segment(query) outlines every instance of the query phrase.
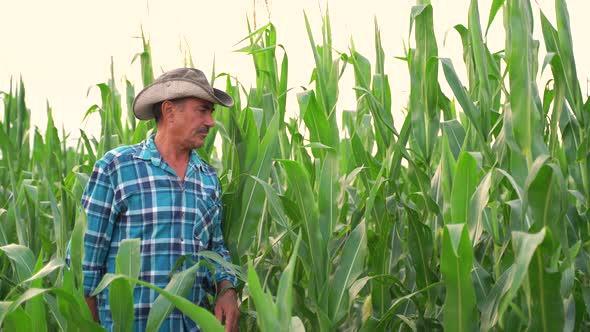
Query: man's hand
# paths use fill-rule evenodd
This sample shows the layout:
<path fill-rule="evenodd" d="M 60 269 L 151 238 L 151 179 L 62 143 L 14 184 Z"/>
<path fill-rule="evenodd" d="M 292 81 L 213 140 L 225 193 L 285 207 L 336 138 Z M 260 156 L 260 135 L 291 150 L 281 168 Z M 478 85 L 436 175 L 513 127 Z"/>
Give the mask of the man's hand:
<path fill-rule="evenodd" d="M 239 311 L 237 303 L 237 295 L 234 289 L 230 288 L 225 290 L 217 299 L 214 310 L 217 319 L 222 323 L 225 317 L 225 332 L 238 332 L 238 325 Z M 218 288 L 221 292 L 226 285 L 231 285 L 229 281 L 223 281 L 218 284 Z"/>

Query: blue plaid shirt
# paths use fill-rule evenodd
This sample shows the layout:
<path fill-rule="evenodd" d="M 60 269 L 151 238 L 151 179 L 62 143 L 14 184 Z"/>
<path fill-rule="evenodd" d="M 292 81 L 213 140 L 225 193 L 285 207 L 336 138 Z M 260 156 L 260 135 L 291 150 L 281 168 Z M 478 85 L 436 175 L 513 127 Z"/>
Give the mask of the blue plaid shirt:
<path fill-rule="evenodd" d="M 168 276 L 179 258 L 188 254 L 195 262 L 199 260 L 197 253 L 203 250 L 210 250 L 216 252 L 229 261 L 229 254 L 224 244 L 221 229 L 221 189 L 215 170 L 199 158 L 196 152 L 192 152 L 183 182 L 162 158 L 156 147 L 153 136 L 138 145 L 119 147 L 107 153 L 95 166 L 82 198 L 82 203 L 88 217 L 88 228 L 84 238 L 85 256 L 83 263 L 84 281 L 84 292 L 87 296 L 93 292 L 105 273 L 115 273 L 115 260 L 121 240 L 129 238 L 141 238 L 141 270 L 139 278 L 163 289 L 170 282 Z M 235 286 L 237 278 L 218 264 L 214 280 L 206 266 L 201 266 L 193 286 L 186 298 L 199 305 L 208 306 L 206 292 L 213 292 L 213 285 L 223 280 L 230 280 Z M 135 312 L 134 331 L 145 331 L 149 311 L 158 293 L 138 284 L 133 291 Z M 199 331 L 199 327 L 176 308 L 161 325 L 160 331 Z M 100 323 L 110 331 L 113 327 L 109 304 L 108 288 L 97 296 Z M 184 270 L 190 266 L 186 261 L 178 270 Z"/>

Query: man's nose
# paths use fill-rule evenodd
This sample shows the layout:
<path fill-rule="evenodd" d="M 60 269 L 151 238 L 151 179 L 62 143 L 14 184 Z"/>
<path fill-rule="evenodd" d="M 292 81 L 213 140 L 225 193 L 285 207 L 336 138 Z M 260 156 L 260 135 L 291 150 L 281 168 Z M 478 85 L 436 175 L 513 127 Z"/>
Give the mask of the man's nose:
<path fill-rule="evenodd" d="M 205 117 L 205 123 L 204 123 L 207 127 L 211 128 L 215 125 L 215 121 L 213 117 L 213 113 L 212 112 L 208 112 Z"/>

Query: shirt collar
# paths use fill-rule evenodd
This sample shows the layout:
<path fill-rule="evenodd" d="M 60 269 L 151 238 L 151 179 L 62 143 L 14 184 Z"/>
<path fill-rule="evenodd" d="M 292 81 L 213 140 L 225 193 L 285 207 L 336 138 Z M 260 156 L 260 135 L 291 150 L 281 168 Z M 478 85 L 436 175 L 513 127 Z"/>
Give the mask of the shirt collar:
<path fill-rule="evenodd" d="M 136 152 L 135 157 L 146 161 L 151 161 L 155 166 L 160 167 L 161 164 L 165 162 L 158 150 L 154 142 L 155 135 L 156 134 L 152 135 L 141 144 L 140 149 Z M 192 150 L 189 159 L 189 163 L 188 167 L 192 167 L 196 170 L 204 171 L 204 166 L 203 162 L 199 156 L 196 151 Z"/>

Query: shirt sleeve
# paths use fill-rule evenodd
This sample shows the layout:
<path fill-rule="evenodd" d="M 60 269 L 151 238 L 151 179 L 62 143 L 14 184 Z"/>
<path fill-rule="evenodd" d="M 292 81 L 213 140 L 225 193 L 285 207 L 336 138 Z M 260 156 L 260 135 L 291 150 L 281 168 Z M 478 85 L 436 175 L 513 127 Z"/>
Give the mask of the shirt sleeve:
<path fill-rule="evenodd" d="M 110 245 L 114 225 L 117 217 L 117 213 L 114 207 L 114 188 L 112 184 L 111 178 L 107 172 L 104 164 L 100 160 L 95 166 L 93 171 L 82 196 L 82 204 L 86 212 L 88 224 L 86 232 L 84 236 L 84 247 L 85 253 L 82 266 L 84 278 L 84 293 L 87 297 L 95 290 L 104 275 L 106 267 L 106 259 Z"/>
<path fill-rule="evenodd" d="M 212 251 L 218 253 L 223 259 L 229 263 L 231 263 L 230 254 L 224 243 L 222 231 L 222 212 L 221 191 L 218 185 L 218 198 L 215 204 L 215 208 L 212 214 L 212 239 L 211 241 Z M 220 264 L 216 263 L 215 265 L 216 269 L 215 274 L 215 282 L 218 283 L 224 280 L 230 281 L 235 288 L 237 285 L 237 278 L 233 272 Z"/>

